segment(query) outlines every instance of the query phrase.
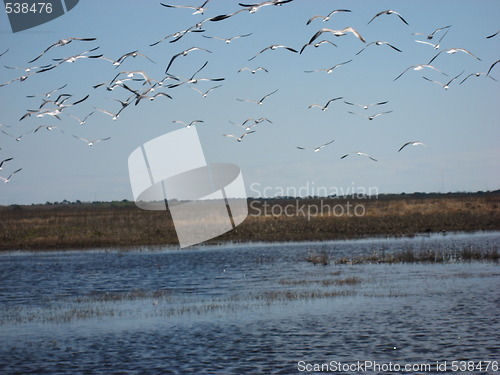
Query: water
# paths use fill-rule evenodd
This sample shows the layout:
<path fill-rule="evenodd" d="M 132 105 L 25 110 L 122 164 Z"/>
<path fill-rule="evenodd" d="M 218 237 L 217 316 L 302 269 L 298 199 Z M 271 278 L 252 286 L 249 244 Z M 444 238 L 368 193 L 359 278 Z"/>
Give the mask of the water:
<path fill-rule="evenodd" d="M 333 366 L 338 361 L 348 365 L 367 360 L 380 364 L 433 364 L 432 371 L 397 371 L 392 373 L 434 373 L 436 361 L 448 361 L 446 369 L 451 370 L 451 360 L 500 361 L 500 268 L 498 263 L 477 262 L 434 264 L 411 264 L 315 265 L 304 260 L 312 252 L 325 252 L 334 258 L 407 250 L 445 249 L 452 252 L 467 248 L 483 250 L 499 249 L 500 232 L 472 234 L 455 234 L 396 239 L 372 239 L 315 243 L 247 244 L 182 250 L 132 251 L 11 252 L 0 255 L 0 373 L 69 374 L 282 374 L 313 373 L 314 366 Z M 484 369 L 472 373 L 495 373 Z M 354 370 L 337 373 L 366 373 Z"/>

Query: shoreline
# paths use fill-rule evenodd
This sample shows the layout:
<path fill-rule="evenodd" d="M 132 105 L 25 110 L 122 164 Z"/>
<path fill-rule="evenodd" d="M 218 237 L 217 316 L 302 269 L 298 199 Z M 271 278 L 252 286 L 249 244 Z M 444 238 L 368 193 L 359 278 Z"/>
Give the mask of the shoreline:
<path fill-rule="evenodd" d="M 380 196 L 376 199 L 318 198 L 248 199 L 249 215 L 242 224 L 230 231 L 203 244 L 209 246 L 216 245 L 250 243 L 308 242 L 370 238 L 408 237 L 446 232 L 500 231 L 500 191 L 484 193 L 424 194 Z M 169 246 L 178 247 L 177 235 L 167 211 L 145 211 L 137 208 L 133 202 L 114 202 L 55 204 L 24 206 L 0 206 L 0 251 L 69 250 L 130 248 Z M 364 214 L 360 216 L 336 216 L 330 211 L 307 218 L 296 211 L 289 211 L 287 215 L 262 214 L 264 205 L 274 207 L 278 212 L 288 205 L 317 207 L 321 204 L 333 206 L 351 204 L 363 205 Z"/>

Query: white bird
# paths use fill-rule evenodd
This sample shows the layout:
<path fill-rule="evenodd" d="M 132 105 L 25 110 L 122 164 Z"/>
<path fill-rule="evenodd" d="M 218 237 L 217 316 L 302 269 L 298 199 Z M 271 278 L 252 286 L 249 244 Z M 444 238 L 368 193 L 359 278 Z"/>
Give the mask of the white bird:
<path fill-rule="evenodd" d="M 21 168 L 19 169 L 18 169 L 11 173 L 7 178 L 0 176 L 0 181 L 1 179 L 4 183 L 8 183 L 14 174 L 15 174 L 22 170 L 22 168 Z"/>
<path fill-rule="evenodd" d="M 236 72 L 239 73 L 243 71 L 249 71 L 253 74 L 254 74 L 258 71 L 261 70 L 268 73 L 268 70 L 262 67 L 258 67 L 254 69 L 252 69 L 248 67 L 243 67 Z"/>
<path fill-rule="evenodd" d="M 222 87 L 222 85 L 219 85 L 212 87 L 205 91 L 200 90 L 197 88 L 190 86 L 189 87 L 194 90 L 201 94 L 203 98 L 207 97 L 208 94 L 212 91 L 220 87 Z"/>
<path fill-rule="evenodd" d="M 28 131 L 18 136 L 17 137 L 2 130 L 1 131 L 2 133 L 13 138 L 18 142 L 21 141 L 22 137 L 33 132 L 33 130 Z"/>
<path fill-rule="evenodd" d="M 177 83 L 168 85 L 167 87 L 170 88 L 174 88 L 184 84 L 185 83 L 197 84 L 199 81 L 222 81 L 226 79 L 224 78 L 194 78 L 199 72 L 205 68 L 208 63 L 208 61 L 206 61 L 201 68 L 200 68 L 188 79 L 184 81 Z"/>
<path fill-rule="evenodd" d="M 164 37 L 158 41 L 154 43 L 150 44 L 150 46 L 154 46 L 158 44 L 171 37 L 174 38 L 169 42 L 172 43 L 177 41 L 180 39 L 188 33 L 193 32 L 203 32 L 206 30 L 195 29 L 194 27 L 190 27 L 190 28 L 170 34 Z"/>
<path fill-rule="evenodd" d="M 454 77 L 446 83 L 444 84 L 440 82 L 432 80 L 426 77 L 421 77 L 426 80 L 437 84 L 441 86 L 446 90 L 448 89 L 450 84 L 456 79 L 464 73 L 464 71 L 461 72 L 461 73 Z"/>
<path fill-rule="evenodd" d="M 147 59 L 151 62 L 156 64 L 157 63 L 147 56 L 143 54 L 138 52 L 138 50 L 137 50 L 130 52 L 123 55 L 118 58 L 115 62 L 119 64 L 118 65 L 117 67 L 123 63 L 127 58 L 132 57 L 134 58 L 138 56 L 141 56 Z"/>
<path fill-rule="evenodd" d="M 21 77 L 16 78 L 2 84 L 0 84 L 0 87 L 2 87 L 10 84 L 16 81 L 24 82 L 22 81 L 24 81 L 30 76 L 35 73 L 28 73 L 28 74 L 20 76 Z"/>
<path fill-rule="evenodd" d="M 13 158 L 11 157 L 6 159 L 5 159 L 1 161 L 0 162 L 0 170 L 2 170 L 2 168 L 3 164 L 9 161 L 13 160 Z"/>
<path fill-rule="evenodd" d="M 231 134 L 223 134 L 223 136 L 227 137 L 234 138 L 238 141 L 236 142 L 241 142 L 244 137 L 249 134 L 254 133 L 256 132 L 251 130 L 249 131 L 247 131 L 240 136 L 239 137 Z"/>
<path fill-rule="evenodd" d="M 448 28 L 445 33 L 442 35 L 437 44 L 434 44 L 430 42 L 426 41 L 415 40 L 415 42 L 423 44 L 426 44 L 431 46 L 435 49 L 439 49 L 440 48 L 440 44 L 443 39 L 447 34 L 449 30 Z M 428 39 L 430 39 L 429 37 Z"/>
<path fill-rule="evenodd" d="M 378 45 L 376 46 L 382 45 L 386 45 L 399 52 L 403 52 L 401 50 L 396 47 L 385 41 L 375 41 L 377 42 L 372 42 L 368 44 L 362 49 L 358 52 L 355 54 L 358 55 L 371 45 Z"/>
<path fill-rule="evenodd" d="M 447 75 L 447 74 L 440 71 L 440 70 L 433 66 L 428 64 L 422 64 L 418 65 L 413 65 L 407 68 L 392 81 L 396 81 L 398 79 L 405 73 L 409 70 L 412 69 L 416 71 L 421 70 L 422 70 L 425 68 L 430 68 L 439 72 L 445 75 Z"/>
<path fill-rule="evenodd" d="M 392 112 L 394 111 L 388 111 L 379 113 L 372 115 L 368 115 L 362 114 L 351 112 L 349 111 L 350 114 L 352 114 L 368 118 L 368 120 L 373 120 L 375 118 L 384 114 L 387 114 Z"/>
<path fill-rule="evenodd" d="M 64 85 L 58 88 L 52 90 L 46 93 L 37 95 L 31 95 L 25 96 L 29 98 L 30 98 L 43 96 L 49 98 L 52 96 L 50 95 L 57 91 L 61 90 L 67 86 L 67 84 Z"/>
<path fill-rule="evenodd" d="M 266 121 L 270 123 L 272 123 L 272 121 L 266 118 L 262 118 L 256 119 L 252 118 L 248 118 L 241 124 L 237 124 L 231 121 L 229 121 L 230 123 L 239 127 L 241 127 L 245 128 L 246 131 L 250 131 L 252 127 L 253 127 L 261 123 L 262 122 Z M 253 123 L 249 125 L 246 124 L 251 121 L 252 121 L 253 121 Z"/>
<path fill-rule="evenodd" d="M 82 119 L 79 118 L 73 115 L 69 114 L 68 116 L 73 118 L 78 121 L 80 125 L 84 125 L 85 124 L 87 119 L 93 114 L 94 114 L 94 111 L 92 111 Z"/>
<path fill-rule="evenodd" d="M 338 46 L 334 43 L 328 40 L 324 40 L 314 43 L 308 43 L 304 44 L 300 51 L 299 50 L 299 54 L 303 54 L 302 53 L 306 47 L 312 45 L 316 48 L 317 48 L 321 45 L 327 43 L 332 45 L 336 47 Z"/>
<path fill-rule="evenodd" d="M 330 12 L 327 16 L 316 15 L 309 19 L 306 23 L 306 25 L 309 25 L 312 21 L 316 19 L 321 18 L 323 22 L 329 21 L 330 17 L 334 14 L 342 12 L 351 12 L 351 10 L 341 9 L 337 9 L 339 10 L 334 10 Z"/>
<path fill-rule="evenodd" d="M 374 158 L 367 154 L 363 152 L 353 152 L 346 154 L 341 157 L 340 159 L 343 159 L 349 156 L 350 155 L 354 155 L 364 156 L 369 158 L 374 161 L 376 161 L 378 160 Z"/>
<path fill-rule="evenodd" d="M 444 52 L 450 54 L 454 54 L 457 52 L 463 52 L 477 59 L 477 60 L 481 61 L 481 59 L 469 51 L 465 49 L 461 48 L 448 48 L 450 49 L 445 49 L 439 52 L 430 60 L 428 64 L 431 64 L 440 54 Z"/>
<path fill-rule="evenodd" d="M 179 8 L 190 9 L 194 10 L 193 15 L 198 14 L 204 14 L 205 10 L 206 10 L 205 5 L 211 0 L 207 0 L 200 6 L 178 5 L 169 5 L 161 3 L 160 4 L 165 7 L 172 8 Z"/>
<path fill-rule="evenodd" d="M 52 69 L 64 63 L 64 62 L 71 63 L 72 63 L 80 59 L 87 58 L 100 58 L 103 56 L 102 54 L 89 56 L 87 54 L 94 51 L 98 49 L 100 47 L 95 47 L 94 49 L 88 50 L 77 55 L 75 55 L 63 58 L 57 58 L 52 60 L 58 62 L 57 64 L 48 68 L 43 69 L 37 72 L 38 73 L 47 71 Z"/>
<path fill-rule="evenodd" d="M 263 102 L 265 99 L 278 91 L 278 89 L 276 89 L 276 90 L 266 95 L 259 100 L 245 99 L 239 99 L 237 98 L 238 101 L 242 101 L 255 103 L 259 105 L 260 107 L 263 103 Z"/>
<path fill-rule="evenodd" d="M 373 17 L 367 24 L 371 23 L 374 19 L 384 14 L 390 15 L 392 14 L 396 14 L 401 20 L 403 22 L 407 25 L 408 25 L 408 23 L 398 12 L 391 10 L 384 10 L 386 11 L 382 11 L 373 16 Z"/>
<path fill-rule="evenodd" d="M 345 62 L 341 63 L 335 65 L 330 68 L 326 68 L 320 69 L 304 71 L 307 73 L 315 72 L 324 71 L 328 74 L 331 74 L 335 68 L 339 67 L 352 61 L 352 59 Z"/>
<path fill-rule="evenodd" d="M 189 128 L 198 123 L 202 123 L 205 121 L 201 120 L 194 120 L 188 123 L 185 122 L 180 120 L 174 120 L 171 122 L 180 124 L 184 125 L 187 128 Z"/>
<path fill-rule="evenodd" d="M 24 67 L 16 67 L 18 66 L 13 67 L 9 66 L 3 66 L 8 69 L 22 70 L 28 73 L 36 69 L 45 69 L 51 66 L 51 64 L 47 64 L 49 65 L 38 66 Z M 36 71 L 35 73 L 37 73 Z"/>
<path fill-rule="evenodd" d="M 168 71 L 173 62 L 177 57 L 181 56 L 185 56 L 191 52 L 197 50 L 206 51 L 204 52 L 212 53 L 212 52 L 206 49 L 199 47 L 192 47 L 179 53 L 173 56 L 170 61 L 165 71 L 165 73 L 166 75 Z"/>
<path fill-rule="evenodd" d="M 319 152 L 321 149 L 334 142 L 334 139 L 332 139 L 332 140 L 326 143 L 314 148 L 307 148 L 299 146 L 297 146 L 297 149 L 304 150 L 306 150 L 310 149 L 314 151 L 315 152 Z"/>
<path fill-rule="evenodd" d="M 398 151 L 399 152 L 405 148 L 406 147 L 410 145 L 415 146 L 421 145 L 422 146 L 427 147 L 423 142 L 417 141 L 411 141 L 402 145 Z"/>
<path fill-rule="evenodd" d="M 144 71 L 140 70 L 141 71 L 137 70 L 135 71 L 122 71 L 117 74 L 110 82 L 109 85 L 111 86 L 117 83 L 122 83 L 128 79 L 124 79 L 118 80 L 117 79 L 120 75 L 124 74 L 131 80 L 137 80 L 133 78 L 135 75 L 139 75 L 143 77 L 143 80 L 147 83 L 151 85 L 152 81 Z"/>
<path fill-rule="evenodd" d="M 111 137 L 103 138 L 104 139 L 87 140 L 89 139 L 79 137 L 75 135 L 72 136 L 76 138 L 86 143 L 87 143 L 88 146 L 92 146 L 96 143 L 103 141 L 105 141 L 111 139 Z"/>
<path fill-rule="evenodd" d="M 357 106 L 366 110 L 372 106 L 379 105 L 383 105 L 389 102 L 387 101 L 380 102 L 368 104 L 367 105 L 344 101 L 344 103 L 350 105 Z"/>
<path fill-rule="evenodd" d="M 249 61 L 253 60 L 255 58 L 259 55 L 267 50 L 275 50 L 279 48 L 283 48 L 292 52 L 297 53 L 298 53 L 298 51 L 292 48 L 282 45 L 272 45 L 263 49 L 254 56 L 247 61 Z"/>
<path fill-rule="evenodd" d="M 358 39 L 364 43 L 366 43 L 365 39 L 364 39 L 358 31 L 351 27 L 346 27 L 346 28 L 339 30 L 334 30 L 326 28 L 323 28 L 316 32 L 310 40 L 309 43 L 310 44 L 315 40 L 321 35 L 326 32 L 332 33 L 334 36 L 338 37 L 346 35 L 349 32 L 353 33 Z"/>
<path fill-rule="evenodd" d="M 478 77 L 480 77 L 482 75 L 487 75 L 487 73 L 485 72 L 479 72 L 475 73 L 472 73 L 465 77 L 459 84 L 461 84 L 465 82 L 468 78 L 473 76 Z M 496 79 L 490 76 L 488 76 L 486 77 L 493 79 L 491 80 L 497 81 Z"/>
<path fill-rule="evenodd" d="M 93 41 L 97 39 L 95 38 L 79 38 L 71 37 L 73 38 L 68 38 L 59 40 L 59 41 L 54 43 L 45 49 L 42 53 L 32 60 L 27 63 L 31 63 L 37 60 L 41 57 L 52 48 L 54 47 L 58 47 L 66 45 L 74 41 Z"/>
<path fill-rule="evenodd" d="M 328 102 L 324 105 L 326 106 L 322 106 L 318 104 L 312 104 L 308 107 L 309 109 L 314 107 L 318 107 L 319 108 L 323 111 L 325 111 L 327 110 L 330 103 L 334 101 L 342 99 L 344 97 L 338 97 L 328 100 Z"/>
<path fill-rule="evenodd" d="M 212 39 L 216 39 L 224 41 L 226 44 L 230 44 L 232 40 L 245 37 L 252 35 L 252 33 L 247 34 L 239 35 L 228 38 L 223 38 L 215 36 L 215 37 L 210 36 L 202 35 L 202 37 Z"/>
<path fill-rule="evenodd" d="M 124 108 L 123 106 L 116 114 L 104 109 L 99 108 L 95 107 L 93 107 L 97 110 L 112 117 L 113 120 L 116 121 L 118 119 L 121 112 Z"/>
<path fill-rule="evenodd" d="M 239 5 L 246 8 L 246 11 L 247 9 L 249 13 L 254 13 L 258 11 L 261 7 L 272 5 L 281 5 L 292 1 L 294 0 L 269 0 L 271 1 L 266 1 L 256 4 L 246 4 L 238 3 L 238 6 Z"/>
<path fill-rule="evenodd" d="M 426 35 L 426 38 L 430 40 L 433 39 L 434 35 L 438 32 L 442 30 L 448 29 L 452 26 L 450 25 L 447 26 L 438 28 L 435 30 L 430 34 L 421 33 L 417 32 L 418 33 L 412 33 L 412 35 Z M 448 31 L 449 30 L 445 31 L 448 32 Z M 441 40 L 443 38 L 442 36 Z"/>
<path fill-rule="evenodd" d="M 56 126 L 51 126 L 39 125 L 33 132 L 35 133 L 39 131 L 40 129 L 44 128 L 49 131 L 51 131 L 55 129 L 57 129 L 62 133 L 64 134 L 64 131 L 58 127 Z"/>

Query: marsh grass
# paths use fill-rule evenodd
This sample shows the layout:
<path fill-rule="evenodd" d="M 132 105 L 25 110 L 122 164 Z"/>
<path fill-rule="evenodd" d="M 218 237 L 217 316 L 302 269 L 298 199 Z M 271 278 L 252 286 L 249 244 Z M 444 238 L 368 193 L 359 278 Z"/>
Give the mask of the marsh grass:
<path fill-rule="evenodd" d="M 339 258 L 335 260 L 335 264 L 374 264 L 383 263 L 387 264 L 400 263 L 449 263 L 475 261 L 480 261 L 499 262 L 500 258 L 500 254 L 498 248 L 485 249 L 474 249 L 470 246 L 459 250 L 438 250 L 432 249 L 418 250 L 406 249 L 402 251 L 393 253 L 387 253 L 383 251 L 361 256 L 353 257 L 352 258 L 346 257 Z"/>
<path fill-rule="evenodd" d="M 235 229 L 208 242 L 212 243 L 266 241 L 318 241 L 379 236 L 410 236 L 414 234 L 451 231 L 500 230 L 500 192 L 474 194 L 418 195 L 381 196 L 377 199 L 341 198 L 299 198 L 300 205 L 331 205 L 359 204 L 365 207 L 365 216 L 337 216 L 325 213 L 308 218 L 298 213 L 287 215 L 265 215 L 260 210 L 265 203 L 282 207 L 296 204 L 298 199 L 248 200 L 249 216 Z M 178 241 L 169 211 L 147 211 L 137 208 L 133 202 L 111 202 L 105 203 L 61 204 L 22 206 L 0 206 L 0 250 L 34 250 L 102 248 L 134 248 L 145 246 L 177 245 Z"/>
<path fill-rule="evenodd" d="M 309 253 L 305 259 L 306 261 L 316 265 L 322 265 L 327 266 L 330 262 L 330 256 L 328 252 L 326 251 L 323 251 L 319 252 L 309 252 Z"/>

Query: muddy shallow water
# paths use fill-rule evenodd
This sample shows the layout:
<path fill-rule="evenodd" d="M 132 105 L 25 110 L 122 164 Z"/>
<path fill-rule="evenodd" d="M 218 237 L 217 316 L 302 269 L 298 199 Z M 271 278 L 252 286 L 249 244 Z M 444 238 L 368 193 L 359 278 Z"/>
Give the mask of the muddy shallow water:
<path fill-rule="evenodd" d="M 71 373 L 102 374 L 279 374 L 312 373 L 320 367 L 339 373 L 383 373 L 387 368 L 333 371 L 334 364 L 354 364 L 358 361 L 376 361 L 379 365 L 432 364 L 431 371 L 393 371 L 397 373 L 435 373 L 436 360 L 450 368 L 452 361 L 500 361 L 500 268 L 497 262 L 451 262 L 435 264 L 334 264 L 335 259 L 383 252 L 388 253 L 406 250 L 444 249 L 449 252 L 466 248 L 488 251 L 500 247 L 500 232 L 489 233 L 436 235 L 423 237 L 322 242 L 318 243 L 242 244 L 184 250 L 30 252 L 7 252 L 0 256 L 0 373 L 66 374 Z M 327 253 L 332 261 L 327 265 L 315 265 L 305 260 L 311 252 Z M 492 369 L 479 368 L 472 373 L 494 373 Z"/>

